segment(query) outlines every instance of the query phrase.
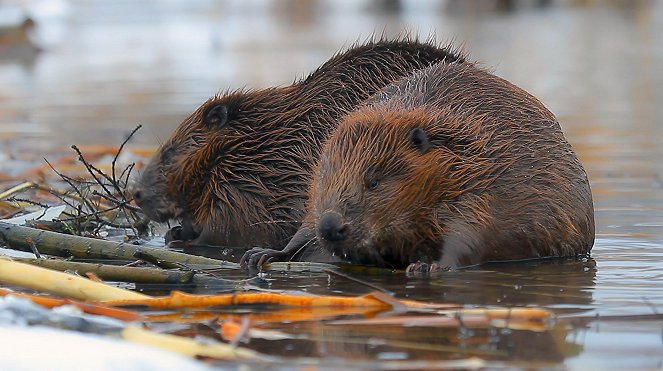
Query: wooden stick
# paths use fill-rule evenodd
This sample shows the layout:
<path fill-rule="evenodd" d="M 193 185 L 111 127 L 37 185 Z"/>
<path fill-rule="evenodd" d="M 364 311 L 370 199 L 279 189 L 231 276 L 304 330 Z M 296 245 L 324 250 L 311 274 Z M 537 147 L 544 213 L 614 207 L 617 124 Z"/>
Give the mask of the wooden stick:
<path fill-rule="evenodd" d="M 130 305 L 145 306 L 153 308 L 173 308 L 223 306 L 246 304 L 273 304 L 297 307 L 356 307 L 378 309 L 389 309 L 391 305 L 369 295 L 358 297 L 301 295 L 290 295 L 266 292 L 256 293 L 242 293 L 218 295 L 194 295 L 181 292 L 173 291 L 170 296 L 138 299 L 118 300 L 106 300 L 102 304 L 114 306 L 126 306 Z"/>
<path fill-rule="evenodd" d="M 134 260 L 136 252 L 144 252 L 165 261 L 184 264 L 190 267 L 201 268 L 239 268 L 239 264 L 166 250 L 162 248 L 153 248 L 84 237 L 68 235 L 25 227 L 12 225 L 0 221 L 0 237 L 4 237 L 5 242 L 10 248 L 23 251 L 31 252 L 30 244 L 27 242 L 30 237 L 41 253 L 60 256 L 73 256 L 77 258 L 92 259 L 103 259 Z"/>
<path fill-rule="evenodd" d="M 199 286 L 211 286 L 221 289 L 235 289 L 246 282 L 209 277 L 192 271 L 167 270 L 156 268 L 131 267 L 102 264 L 75 262 L 56 259 L 41 259 L 19 258 L 11 258 L 16 261 L 59 271 L 76 271 L 81 274 L 93 273 L 103 280 L 108 281 L 129 282 L 146 284 L 187 284 Z"/>
<path fill-rule="evenodd" d="M 15 285 L 66 297 L 81 300 L 140 300 L 149 298 L 149 296 L 101 283 L 91 281 L 84 278 L 68 274 L 13 261 L 5 258 L 0 258 L 0 282 Z"/>
<path fill-rule="evenodd" d="M 0 192 L 0 200 L 3 199 L 7 198 L 14 194 L 24 190 L 32 187 L 36 185 L 35 183 L 31 182 L 24 182 L 7 190 L 3 192 Z"/>

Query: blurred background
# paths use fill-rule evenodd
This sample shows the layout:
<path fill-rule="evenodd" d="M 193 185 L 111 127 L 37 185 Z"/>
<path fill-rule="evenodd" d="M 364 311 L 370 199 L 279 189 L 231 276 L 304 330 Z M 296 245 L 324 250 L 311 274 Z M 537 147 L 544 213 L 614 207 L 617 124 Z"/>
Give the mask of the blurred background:
<path fill-rule="evenodd" d="M 473 59 L 540 98 L 558 117 L 563 128 L 588 170 L 596 199 L 599 237 L 633 237 L 663 241 L 663 178 L 663 1 L 575 0 L 486 0 L 482 1 L 328 0 L 191 0 L 183 1 L 129 0 L 1 0 L 0 5 L 0 161 L 29 152 L 39 159 L 51 149 L 90 144 L 119 144 L 138 123 L 145 125 L 131 143 L 138 146 L 156 147 L 191 112 L 210 96 L 226 89 L 255 88 L 287 84 L 304 77 L 339 50 L 378 34 L 393 37 L 408 34 L 462 46 Z"/>

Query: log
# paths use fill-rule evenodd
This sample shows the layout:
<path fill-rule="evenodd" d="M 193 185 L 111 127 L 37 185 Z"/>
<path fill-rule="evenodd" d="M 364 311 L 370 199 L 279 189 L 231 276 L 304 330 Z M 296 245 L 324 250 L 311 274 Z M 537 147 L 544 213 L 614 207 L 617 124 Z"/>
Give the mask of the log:
<path fill-rule="evenodd" d="M 150 298 L 149 296 L 101 283 L 92 281 L 88 279 L 64 273 L 13 261 L 5 258 L 0 258 L 0 282 L 19 286 L 79 300 L 137 300 Z"/>
<path fill-rule="evenodd" d="M 68 257 L 72 256 L 81 259 L 99 259 L 136 260 L 135 253 L 140 252 L 156 257 L 161 260 L 181 264 L 195 269 L 216 268 L 230 268 L 235 269 L 239 268 L 239 264 L 171 251 L 164 248 L 154 248 L 129 244 L 122 242 L 115 242 L 84 237 L 68 235 L 0 222 L 0 241 L 4 240 L 9 248 L 24 251 L 31 252 L 31 242 L 35 244 L 39 252 L 51 255 Z"/>
<path fill-rule="evenodd" d="M 222 290 L 237 290 L 246 286 L 246 281 L 241 281 L 229 280 L 211 277 L 192 271 L 166 270 L 158 268 L 130 267 L 100 264 L 76 262 L 54 259 L 44 259 L 12 258 L 12 260 L 28 264 L 59 271 L 75 271 L 82 275 L 89 272 L 93 273 L 105 281 L 128 282 L 143 284 L 167 284 L 180 285 L 184 284 L 205 287 L 212 287 Z"/>

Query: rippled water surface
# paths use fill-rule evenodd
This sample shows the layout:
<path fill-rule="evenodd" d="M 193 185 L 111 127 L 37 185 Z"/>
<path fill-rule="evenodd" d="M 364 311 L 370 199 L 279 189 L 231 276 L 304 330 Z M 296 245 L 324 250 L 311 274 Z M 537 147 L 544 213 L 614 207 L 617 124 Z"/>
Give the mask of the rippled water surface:
<path fill-rule="evenodd" d="M 12 157 L 30 153 L 38 158 L 50 150 L 76 144 L 118 144 L 137 123 L 145 124 L 133 143 L 137 146 L 156 146 L 198 105 L 218 91 L 246 87 L 255 88 L 287 84 L 311 71 L 339 49 L 376 32 L 394 36 L 407 29 L 425 36 L 433 32 L 440 41 L 455 39 L 476 60 L 538 97 L 555 113 L 589 173 L 595 201 L 597 230 L 592 262 L 546 263 L 490 266 L 475 270 L 445 273 L 431 279 L 368 274 L 363 278 L 403 296 L 426 300 L 457 302 L 473 305 L 541 305 L 565 317 L 650 314 L 663 311 L 663 3 L 650 1 L 597 3 L 590 7 L 564 2 L 540 8 L 525 2 L 513 11 L 495 11 L 492 7 L 450 2 L 446 6 L 425 2 L 404 7 L 400 12 L 368 12 L 362 2 L 346 4 L 288 1 L 265 6 L 264 1 L 173 1 L 51 2 L 35 15 L 36 25 L 31 36 L 43 51 L 0 45 L 0 157 L 0 171 L 11 172 Z M 663 367 L 663 325 L 660 321 L 604 320 L 572 325 L 562 321 L 552 329 L 535 336 L 520 336 L 517 330 L 505 338 L 511 342 L 495 346 L 509 352 L 509 357 L 497 359 L 540 361 L 555 367 L 630 369 Z M 325 276 L 274 275 L 273 288 L 294 288 L 323 293 L 365 293 L 364 288 Z M 327 346 L 328 355 L 368 354 L 373 350 Z M 426 340 L 434 334 L 412 329 L 391 336 Z"/>

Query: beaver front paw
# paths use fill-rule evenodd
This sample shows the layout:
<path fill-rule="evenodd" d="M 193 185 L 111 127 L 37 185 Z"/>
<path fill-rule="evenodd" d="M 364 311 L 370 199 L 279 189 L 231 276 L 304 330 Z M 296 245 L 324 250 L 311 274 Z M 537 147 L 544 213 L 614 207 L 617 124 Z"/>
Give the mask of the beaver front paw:
<path fill-rule="evenodd" d="M 289 254 L 283 251 L 264 248 L 256 247 L 244 253 L 240 261 L 241 266 L 255 267 L 259 267 L 266 263 L 273 261 L 280 261 L 289 259 Z"/>
<path fill-rule="evenodd" d="M 166 244 L 169 244 L 174 241 L 192 241 L 199 237 L 200 233 L 191 222 L 187 220 L 183 220 L 180 226 L 176 226 L 171 228 L 164 236 Z"/>

